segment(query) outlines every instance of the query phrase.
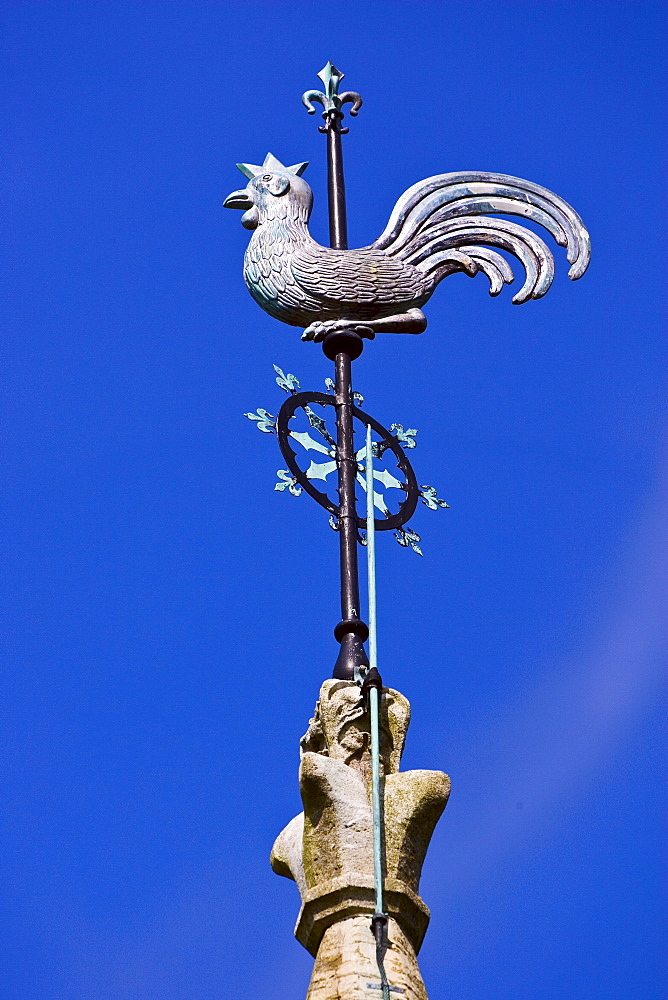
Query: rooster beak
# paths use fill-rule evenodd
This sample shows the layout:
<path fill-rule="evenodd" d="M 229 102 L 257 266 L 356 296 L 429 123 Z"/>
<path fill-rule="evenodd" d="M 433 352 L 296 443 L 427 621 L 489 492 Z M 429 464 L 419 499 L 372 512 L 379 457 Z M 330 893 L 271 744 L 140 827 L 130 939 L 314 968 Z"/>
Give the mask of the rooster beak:
<path fill-rule="evenodd" d="M 223 202 L 223 207 L 244 210 L 248 210 L 253 207 L 253 203 L 246 189 L 231 192 Z"/>

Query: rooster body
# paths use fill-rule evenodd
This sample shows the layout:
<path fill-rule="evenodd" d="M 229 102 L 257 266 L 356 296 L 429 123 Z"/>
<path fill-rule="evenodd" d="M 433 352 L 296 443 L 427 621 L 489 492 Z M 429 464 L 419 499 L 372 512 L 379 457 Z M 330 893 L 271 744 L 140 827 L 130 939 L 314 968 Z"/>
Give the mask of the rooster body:
<path fill-rule="evenodd" d="M 285 167 L 269 153 L 262 166 L 238 165 L 250 180 L 246 188 L 229 195 L 225 207 L 246 209 L 241 223 L 253 232 L 244 260 L 244 278 L 253 297 L 270 315 L 290 325 L 305 328 L 304 339 L 319 339 L 332 330 L 352 327 L 372 337 L 377 332 L 422 332 L 427 322 L 421 310 L 443 277 L 461 271 L 471 276 L 482 270 L 490 281 L 490 295 L 496 295 L 515 278 L 507 259 L 491 247 L 507 250 L 521 261 L 526 273 L 525 283 L 512 300 L 517 304 L 546 294 L 555 273 L 551 251 L 534 232 L 509 220 L 487 217 L 493 213 L 519 215 L 545 226 L 559 244 L 566 247 L 571 279 L 582 277 L 590 258 L 590 241 L 582 220 L 568 204 L 545 188 L 511 176 L 478 172 L 441 174 L 412 186 L 397 202 L 384 233 L 370 246 L 349 250 L 326 248 L 313 240 L 307 228 L 313 201 L 312 191 L 301 175 L 307 164 Z"/>

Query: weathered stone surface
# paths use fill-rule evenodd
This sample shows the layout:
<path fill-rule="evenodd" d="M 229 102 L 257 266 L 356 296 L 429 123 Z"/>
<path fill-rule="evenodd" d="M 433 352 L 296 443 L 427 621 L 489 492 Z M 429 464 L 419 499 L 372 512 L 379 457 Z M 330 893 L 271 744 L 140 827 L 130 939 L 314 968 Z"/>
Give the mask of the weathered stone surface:
<path fill-rule="evenodd" d="M 306 752 L 302 759 L 300 770 L 300 788 L 304 805 L 303 863 L 307 888 L 354 871 L 367 871 L 373 867 L 371 812 L 365 784 L 359 773 L 341 761 Z"/>
<path fill-rule="evenodd" d="M 354 881 L 345 876 L 320 885 L 305 894 L 294 934 L 299 941 L 312 955 L 316 955 L 324 934 L 333 923 L 353 914 L 367 914 L 367 928 L 371 926 L 370 919 L 375 911 L 375 892 L 373 878 L 354 872 Z M 427 928 L 430 915 L 428 909 L 420 897 L 395 880 L 386 879 L 384 898 L 386 912 L 401 925 L 416 954 L 419 950 Z"/>
<path fill-rule="evenodd" d="M 368 916 L 350 916 L 330 926 L 323 937 L 316 959 L 308 991 L 308 1000 L 383 1000 L 374 942 L 369 927 Z M 390 918 L 388 932 L 391 947 L 385 952 L 384 963 L 387 977 L 393 987 L 401 989 L 403 993 L 390 993 L 394 1000 L 428 1000 L 414 951 L 397 924 Z"/>
<path fill-rule="evenodd" d="M 314 716 L 310 721 L 307 732 L 301 741 L 302 753 L 314 752 L 343 762 L 363 774 L 365 781 L 370 782 L 370 741 L 369 718 L 361 702 L 359 686 L 351 681 L 331 680 L 324 681 Z M 386 774 L 398 772 L 410 718 L 410 705 L 407 699 L 397 691 L 385 688 L 383 692 L 383 704 L 380 719 L 380 743 L 381 771 Z"/>
<path fill-rule="evenodd" d="M 291 821 L 275 842 L 271 857 L 274 872 L 296 880 L 303 902 L 294 934 L 317 959 L 307 1000 L 343 1000 L 374 995 L 367 983 L 380 981 L 370 919 L 375 910 L 373 864 L 373 830 L 369 788 L 370 774 L 369 725 L 356 683 L 344 681 L 327 681 L 322 687 L 316 713 L 303 740 L 299 783 L 305 812 Z M 429 921 L 429 911 L 418 895 L 421 870 L 433 830 L 447 802 L 450 786 L 448 776 L 438 771 L 398 771 L 410 715 L 409 703 L 399 692 L 383 689 L 380 717 L 384 823 L 385 908 L 390 918 L 390 946 L 385 959 L 390 982 L 407 990 L 406 996 L 427 1000 L 415 957 L 419 950 Z"/>
<path fill-rule="evenodd" d="M 302 852 L 304 821 L 304 816 L 302 812 L 292 820 L 279 835 L 273 846 L 270 858 L 271 867 L 276 873 L 292 879 L 296 882 L 302 898 L 306 892 L 307 888 L 302 857 Z"/>
<path fill-rule="evenodd" d="M 388 776 L 385 782 L 384 797 L 384 823 L 386 863 L 387 874 L 417 892 L 422 868 L 434 829 L 446 805 L 450 792 L 450 778 L 440 771 L 414 770 Z"/>

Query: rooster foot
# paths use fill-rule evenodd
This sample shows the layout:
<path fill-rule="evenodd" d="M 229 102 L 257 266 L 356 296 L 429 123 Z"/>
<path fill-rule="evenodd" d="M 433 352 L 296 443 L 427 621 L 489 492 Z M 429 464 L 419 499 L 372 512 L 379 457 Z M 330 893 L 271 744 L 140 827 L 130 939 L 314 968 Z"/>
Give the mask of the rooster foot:
<path fill-rule="evenodd" d="M 301 340 L 320 342 L 330 333 L 347 330 L 352 331 L 364 338 L 373 339 L 377 333 L 396 333 L 417 334 L 421 333 L 426 329 L 427 319 L 419 308 L 412 308 L 403 313 L 373 320 L 364 321 L 340 319 L 321 322 L 317 320 L 305 329 Z"/>
<path fill-rule="evenodd" d="M 351 331 L 356 333 L 363 338 L 373 339 L 375 335 L 372 330 L 370 324 L 361 323 L 360 321 L 348 320 L 332 320 L 330 321 L 317 321 L 309 325 L 303 332 L 301 339 L 305 341 L 321 342 L 328 334 L 341 331 Z"/>

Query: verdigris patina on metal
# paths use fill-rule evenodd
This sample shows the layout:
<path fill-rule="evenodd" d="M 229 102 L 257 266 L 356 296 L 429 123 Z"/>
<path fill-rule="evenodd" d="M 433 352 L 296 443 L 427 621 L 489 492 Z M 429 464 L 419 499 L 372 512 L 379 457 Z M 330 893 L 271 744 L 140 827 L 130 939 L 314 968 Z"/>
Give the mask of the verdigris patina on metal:
<path fill-rule="evenodd" d="M 416 447 L 416 430 L 396 423 L 388 430 L 361 408 L 362 399 L 352 388 L 352 363 L 377 333 L 421 334 L 428 324 L 422 309 L 441 280 L 454 273 L 485 274 L 493 297 L 515 278 L 505 251 L 521 263 L 525 279 L 512 300 L 517 305 L 544 296 L 554 279 L 554 259 L 544 240 L 531 229 L 505 217 L 519 217 L 546 230 L 566 252 L 572 281 L 583 276 L 590 260 L 590 239 L 581 218 L 569 204 L 546 188 L 514 176 L 476 171 L 445 172 L 416 183 L 398 199 L 384 232 L 370 246 L 348 249 L 342 145 L 344 106 L 356 117 L 363 100 L 355 91 L 338 92 L 343 75 L 330 61 L 319 75 L 325 90 L 305 92 L 302 101 L 311 115 L 320 103 L 327 146 L 330 247 L 319 245 L 308 232 L 314 195 L 303 177 L 307 162 L 286 166 L 270 153 L 261 165 L 237 164 L 249 183 L 226 198 L 224 206 L 243 210 L 242 224 L 253 233 L 245 254 L 244 277 L 252 296 L 266 312 L 286 324 L 303 328 L 302 340 L 321 342 L 325 356 L 334 363 L 334 378 L 325 381 L 332 394 L 302 391 L 298 379 L 275 366 L 276 382 L 290 396 L 275 416 L 262 407 L 246 415 L 264 433 L 276 433 L 288 468 L 278 470 L 277 491 L 299 496 L 305 491 L 327 510 L 340 539 L 341 618 L 333 632 L 341 646 L 331 681 L 324 682 L 316 715 L 304 740 L 300 780 L 304 811 L 280 834 L 271 857 L 275 872 L 296 879 L 303 899 L 296 936 L 316 957 L 308 1000 L 364 1000 L 378 990 L 386 1000 L 399 993 L 409 1000 L 427 1000 L 416 960 L 429 913 L 417 893 L 421 867 L 433 828 L 448 798 L 450 781 L 441 771 L 398 772 L 409 707 L 401 694 L 384 686 L 377 666 L 375 532 L 393 529 L 398 543 L 422 555 L 419 535 L 408 523 L 419 501 L 431 511 L 449 506 L 431 486 L 419 486 L 406 453 Z M 358 571 L 358 542 L 367 546 L 368 626 L 361 617 Z"/>
<path fill-rule="evenodd" d="M 363 102 L 361 97 L 357 92 L 349 91 L 339 94 L 339 85 L 344 76 L 330 60 L 318 75 L 325 88 L 325 92 L 314 90 L 306 91 L 302 96 L 302 101 L 309 114 L 315 114 L 314 102 L 320 103 L 323 108 L 322 116 L 327 122 L 334 118 L 343 117 L 342 109 L 345 104 L 351 104 L 350 113 L 353 117 L 357 115 Z M 327 131 L 327 125 L 321 126 L 319 130 L 323 132 Z M 346 133 L 349 129 L 341 129 L 342 134 Z"/>
<path fill-rule="evenodd" d="M 566 250 L 571 280 L 582 277 L 590 260 L 590 239 L 580 216 L 563 199 L 540 185 L 509 175 L 476 171 L 449 172 L 428 178 L 408 189 L 395 205 L 386 228 L 373 244 L 359 249 L 347 249 L 344 177 L 341 146 L 343 107 L 349 103 L 355 116 L 363 101 L 357 92 L 338 93 L 343 75 L 330 61 L 319 74 L 325 91 L 307 91 L 302 98 L 309 113 L 314 113 L 313 101 L 321 104 L 328 143 L 328 189 L 331 247 L 324 247 L 311 238 L 308 227 L 313 201 L 312 191 L 302 176 L 307 162 L 285 166 L 269 152 L 262 165 L 238 164 L 250 183 L 227 197 L 225 206 L 245 210 L 241 223 L 253 233 L 245 255 L 244 276 L 253 298 L 272 316 L 291 326 L 303 327 L 303 340 L 322 341 L 325 353 L 335 364 L 334 404 L 337 414 L 336 466 L 339 496 L 336 515 L 340 536 L 342 595 L 342 622 L 352 623 L 349 641 L 355 652 L 345 670 L 348 677 L 365 658 L 360 637 L 357 544 L 360 518 L 354 501 L 357 470 L 351 366 L 363 349 L 363 338 L 372 339 L 378 333 L 421 333 L 428 325 L 422 309 L 441 280 L 454 273 L 486 274 L 493 297 L 515 279 L 510 264 L 500 251 L 511 253 L 522 264 L 526 278 L 512 301 L 517 304 L 544 296 L 554 278 L 554 260 L 545 242 L 532 230 L 501 216 L 519 216 L 543 227 Z M 292 465 L 276 486 L 298 495 L 299 486 L 316 495 Z M 419 535 L 401 525 L 400 543 L 419 551 Z"/>
<path fill-rule="evenodd" d="M 314 410 L 316 406 L 326 414 L 334 410 L 336 403 L 334 395 L 317 392 L 301 392 L 299 379 L 274 365 L 277 376 L 275 381 L 290 397 L 281 407 L 276 417 L 263 408 L 245 414 L 262 433 L 277 433 L 280 448 L 289 468 L 278 470 L 275 490 L 299 496 L 305 491 L 332 515 L 329 523 L 337 531 L 340 501 L 316 486 L 317 481 L 329 487 L 329 477 L 339 469 L 337 444 L 324 416 Z M 362 429 L 370 427 L 375 438 L 372 443 L 373 458 L 387 462 L 390 454 L 395 459 L 396 471 L 380 466 L 373 469 L 373 504 L 379 515 L 375 522 L 375 531 L 393 530 L 400 545 L 409 546 L 421 556 L 420 536 L 407 525 L 419 502 L 431 510 L 449 507 L 433 486 L 418 484 L 412 467 L 405 452 L 417 448 L 417 430 L 394 422 L 388 429 L 355 405 L 351 413 Z M 355 452 L 356 482 L 366 493 L 366 445 Z M 300 415 L 308 429 L 298 430 L 292 423 Z M 358 529 L 366 529 L 366 517 L 357 514 Z M 304 468 L 298 457 L 306 453 L 310 463 Z M 317 461 L 309 456 L 309 451 L 326 458 Z M 364 402 L 360 394 L 355 393 L 355 403 Z M 333 388 L 332 379 L 325 379 L 326 387 Z M 360 541 L 365 545 L 367 537 L 360 535 Z"/>

